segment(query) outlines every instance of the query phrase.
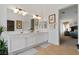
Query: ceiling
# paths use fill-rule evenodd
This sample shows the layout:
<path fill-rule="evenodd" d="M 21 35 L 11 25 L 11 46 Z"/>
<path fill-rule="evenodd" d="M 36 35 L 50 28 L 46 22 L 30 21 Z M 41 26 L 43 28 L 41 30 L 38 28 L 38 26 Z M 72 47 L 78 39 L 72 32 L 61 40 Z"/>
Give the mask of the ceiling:
<path fill-rule="evenodd" d="M 31 14 L 40 14 L 41 15 L 47 13 L 45 12 L 49 12 L 52 13 L 49 11 L 57 10 L 55 9 L 60 9 L 68 6 L 72 4 L 12 4 L 8 6 L 14 7 L 17 6 L 15 7 L 21 8 L 30 13 Z"/>

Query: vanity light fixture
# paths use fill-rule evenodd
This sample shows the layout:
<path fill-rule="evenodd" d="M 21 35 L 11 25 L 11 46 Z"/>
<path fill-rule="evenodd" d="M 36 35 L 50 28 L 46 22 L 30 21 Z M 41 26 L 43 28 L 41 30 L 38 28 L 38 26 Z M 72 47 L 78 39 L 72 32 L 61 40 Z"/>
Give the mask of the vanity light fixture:
<path fill-rule="evenodd" d="M 14 7 L 13 12 L 24 16 L 27 14 L 29 14 L 22 9 L 20 8 L 15 8 Z"/>
<path fill-rule="evenodd" d="M 18 13 L 19 11 L 19 9 L 15 8 L 17 9 L 13 9 L 14 13 Z"/>
<path fill-rule="evenodd" d="M 24 12 L 24 10 L 22 14 L 24 17 L 27 13 L 28 15 L 28 12 Z"/>
<path fill-rule="evenodd" d="M 36 15 L 33 15 L 33 18 L 36 19 L 37 18 Z"/>
<path fill-rule="evenodd" d="M 39 19 L 41 19 L 40 15 L 38 18 Z"/>
<path fill-rule="evenodd" d="M 40 20 L 41 18 L 41 16 L 37 15 L 33 15 L 33 18 L 36 19 Z"/>

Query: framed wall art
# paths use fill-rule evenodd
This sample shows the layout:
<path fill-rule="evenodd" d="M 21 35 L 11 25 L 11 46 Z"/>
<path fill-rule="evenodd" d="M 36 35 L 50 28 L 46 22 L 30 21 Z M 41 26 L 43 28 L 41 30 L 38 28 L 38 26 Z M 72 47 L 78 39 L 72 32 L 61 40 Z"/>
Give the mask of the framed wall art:
<path fill-rule="evenodd" d="M 7 31 L 14 31 L 15 29 L 15 24 L 14 26 L 15 22 L 12 20 L 7 20 Z"/>
<path fill-rule="evenodd" d="M 54 24 L 56 21 L 56 15 L 54 14 L 50 15 L 49 16 L 49 24 Z"/>
<path fill-rule="evenodd" d="M 22 29 L 22 21 L 18 20 L 16 20 L 16 28 L 18 29 Z"/>

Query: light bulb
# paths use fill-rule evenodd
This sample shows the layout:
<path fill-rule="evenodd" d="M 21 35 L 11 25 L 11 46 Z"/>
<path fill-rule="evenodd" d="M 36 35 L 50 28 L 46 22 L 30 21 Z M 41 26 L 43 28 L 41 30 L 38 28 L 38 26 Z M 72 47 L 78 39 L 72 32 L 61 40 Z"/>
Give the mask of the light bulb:
<path fill-rule="evenodd" d="M 19 10 L 18 14 L 22 14 L 23 13 L 22 9 L 21 11 Z"/>
<path fill-rule="evenodd" d="M 29 13 L 23 11 L 22 14 L 24 16 Z"/>
<path fill-rule="evenodd" d="M 33 18 L 36 19 L 37 18 L 36 15 L 33 15 Z"/>
<path fill-rule="evenodd" d="M 39 17 L 36 18 L 41 19 L 40 15 Z"/>
<path fill-rule="evenodd" d="M 14 9 L 14 13 L 18 13 L 20 11 L 18 9 Z"/>

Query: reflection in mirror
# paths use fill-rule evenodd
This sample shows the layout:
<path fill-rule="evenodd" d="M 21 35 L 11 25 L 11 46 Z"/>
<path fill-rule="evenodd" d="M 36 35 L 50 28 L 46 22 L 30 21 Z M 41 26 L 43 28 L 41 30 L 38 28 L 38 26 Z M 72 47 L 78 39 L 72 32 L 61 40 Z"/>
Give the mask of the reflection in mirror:
<path fill-rule="evenodd" d="M 42 21 L 39 23 L 39 27 L 42 29 L 46 29 L 47 27 L 47 22 L 46 21 Z"/>

